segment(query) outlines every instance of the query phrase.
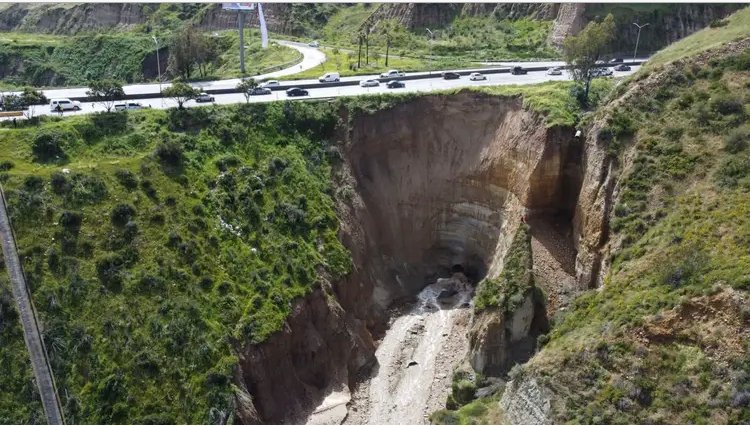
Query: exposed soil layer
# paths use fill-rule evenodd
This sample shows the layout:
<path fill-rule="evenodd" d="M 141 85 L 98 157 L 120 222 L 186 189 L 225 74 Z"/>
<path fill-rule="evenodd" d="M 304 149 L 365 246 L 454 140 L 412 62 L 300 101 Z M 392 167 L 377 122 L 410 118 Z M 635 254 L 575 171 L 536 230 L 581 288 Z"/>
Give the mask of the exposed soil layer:
<path fill-rule="evenodd" d="M 417 301 L 421 291 L 439 278 L 461 273 L 474 284 L 486 276 L 497 276 L 519 222 L 540 217 L 540 234 L 535 234 L 540 262 L 535 272 L 550 285 L 571 284 L 575 254 L 570 227 L 547 218 L 572 218 L 581 179 L 580 148 L 571 128 L 547 128 L 542 117 L 523 108 L 522 99 L 464 92 L 454 95 L 423 96 L 375 113 L 342 117 L 339 148 L 343 162 L 335 166 L 334 181 L 343 241 L 351 251 L 355 268 L 348 278 L 333 285 L 333 293 L 318 291 L 299 305 L 285 330 L 262 344 L 246 348 L 240 380 L 247 390 L 239 400 L 240 412 L 257 413 L 240 418 L 247 422 L 340 422 L 342 402 L 355 393 L 345 422 L 398 422 L 386 411 L 421 413 L 410 420 L 421 423 L 427 410 L 436 409 L 446 398 L 453 366 L 432 349 L 417 363 L 430 369 L 431 388 L 421 393 L 424 398 L 401 411 L 373 408 L 369 386 L 392 386 L 409 375 L 381 381 L 379 373 L 395 367 L 375 361 L 375 341 L 400 343 L 379 350 L 395 354 L 410 350 L 409 339 L 383 338 L 389 325 L 397 332 L 406 312 L 393 315 L 392 308 Z M 470 309 L 460 308 L 457 317 L 445 322 L 451 327 L 470 321 Z M 466 330 L 459 327 L 449 339 L 466 339 Z M 414 349 L 421 347 L 421 333 L 416 333 Z M 430 331 L 438 341 L 444 338 L 443 331 Z M 370 383 L 357 384 L 367 377 L 374 377 Z"/>

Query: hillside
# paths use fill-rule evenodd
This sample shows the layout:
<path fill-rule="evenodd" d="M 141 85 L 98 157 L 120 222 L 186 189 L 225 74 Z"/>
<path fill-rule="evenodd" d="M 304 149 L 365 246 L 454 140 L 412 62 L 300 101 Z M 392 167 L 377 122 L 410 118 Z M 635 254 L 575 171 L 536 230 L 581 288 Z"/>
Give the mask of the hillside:
<path fill-rule="evenodd" d="M 579 289 L 566 310 L 558 309 L 551 317 L 550 331 L 537 337 L 537 353 L 527 362 L 510 369 L 505 382 L 490 395 L 435 413 L 432 420 L 441 423 L 472 423 L 490 420 L 518 423 L 746 423 L 750 418 L 750 365 L 747 361 L 750 316 L 747 308 L 750 286 L 750 209 L 750 40 L 745 9 L 729 17 L 725 26 L 703 30 L 654 55 L 656 62 L 615 90 L 609 101 L 584 120 L 589 179 L 584 177 L 573 222 L 577 253 L 576 270 Z M 454 382 L 453 396 L 459 395 L 460 386 L 488 386 L 479 376 L 475 382 Z M 555 309 L 559 300 L 547 299 L 547 311 Z M 535 280 L 543 279 L 542 270 L 534 266 Z"/>

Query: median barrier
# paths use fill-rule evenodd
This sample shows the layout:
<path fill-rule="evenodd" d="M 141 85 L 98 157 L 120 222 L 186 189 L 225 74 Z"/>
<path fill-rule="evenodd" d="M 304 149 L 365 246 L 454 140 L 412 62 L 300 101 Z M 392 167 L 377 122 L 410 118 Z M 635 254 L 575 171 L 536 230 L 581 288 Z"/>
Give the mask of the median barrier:
<path fill-rule="evenodd" d="M 360 79 L 353 79 L 344 81 L 335 82 L 296 84 L 284 84 L 268 88 L 274 91 L 286 90 L 293 87 L 298 87 L 304 89 L 326 88 L 337 87 L 355 86 L 359 84 Z M 407 81 L 411 80 L 428 79 L 442 79 L 442 71 L 436 71 L 432 73 L 419 72 L 420 73 L 394 78 L 376 78 L 379 82 L 384 83 L 393 80 Z M 469 75 L 474 72 L 479 72 L 483 74 L 491 74 L 510 73 L 511 67 L 499 67 L 495 68 L 483 68 L 459 70 L 449 70 L 463 76 Z M 159 97 L 160 93 L 157 92 L 153 93 L 127 94 L 118 100 L 138 100 Z M 203 91 L 209 94 L 216 95 L 238 93 L 242 92 L 234 88 L 225 88 L 221 89 L 207 89 Z M 549 69 L 549 66 L 535 66 L 533 67 L 522 67 L 525 71 L 532 72 L 545 71 Z M 94 100 L 89 97 L 72 97 L 68 99 L 84 102 L 91 102 Z M 644 61 L 633 61 L 624 63 L 627 65 L 639 65 Z M 611 64 L 603 64 L 598 67 L 611 67 Z M 563 69 L 568 68 L 564 66 L 559 67 Z M 357 78 L 355 76 L 346 78 Z"/>

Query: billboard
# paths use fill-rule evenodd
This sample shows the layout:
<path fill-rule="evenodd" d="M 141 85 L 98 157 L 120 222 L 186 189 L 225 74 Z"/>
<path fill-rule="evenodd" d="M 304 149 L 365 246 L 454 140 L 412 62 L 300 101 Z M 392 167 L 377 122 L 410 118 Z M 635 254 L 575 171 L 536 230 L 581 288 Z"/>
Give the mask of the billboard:
<path fill-rule="evenodd" d="M 255 6 L 255 3 L 222 3 L 222 9 L 227 10 L 254 10 Z"/>

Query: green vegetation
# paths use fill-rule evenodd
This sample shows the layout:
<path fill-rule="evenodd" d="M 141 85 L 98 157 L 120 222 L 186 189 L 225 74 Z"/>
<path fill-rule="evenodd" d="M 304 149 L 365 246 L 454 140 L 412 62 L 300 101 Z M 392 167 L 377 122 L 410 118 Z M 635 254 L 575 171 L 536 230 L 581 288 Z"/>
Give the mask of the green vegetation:
<path fill-rule="evenodd" d="M 556 421 L 579 423 L 744 423 L 750 421 L 750 375 L 747 301 L 750 279 L 750 155 L 746 142 L 750 114 L 747 90 L 750 85 L 744 54 L 700 65 L 688 60 L 680 66 L 664 71 L 658 86 L 645 87 L 641 93 L 617 107 L 600 136 L 610 143 L 612 158 L 624 168 L 611 225 L 613 246 L 611 269 L 603 288 L 580 295 L 567 312 L 557 317 L 546 347 L 525 367 L 561 398 L 553 408 Z M 706 40 L 706 31 L 676 45 L 695 46 Z M 724 27 L 732 35 L 738 30 L 732 26 L 747 13 L 743 10 Z M 669 55 L 673 58 L 693 50 L 678 48 Z M 709 29 L 715 39 L 727 39 L 726 34 L 719 37 Z"/>
<path fill-rule="evenodd" d="M 462 425 L 477 424 L 500 424 L 504 423 L 499 406 L 499 399 L 502 394 L 503 386 L 499 387 L 491 395 L 480 398 L 475 397 L 476 389 L 487 384 L 479 374 L 474 377 L 462 371 L 456 371 L 453 376 L 451 391 L 446 404 L 446 409 L 436 411 L 430 415 L 430 423 L 435 424 L 458 424 Z"/>
<path fill-rule="evenodd" d="M 43 86 L 57 86 L 86 85 L 90 80 L 113 79 L 129 83 L 141 82 L 147 79 L 143 74 L 156 77 L 155 45 L 149 34 L 121 31 L 73 36 L 43 36 L 38 34 L 0 33 L 0 83 L 12 89 L 22 85 Z M 218 56 L 210 56 L 201 64 L 201 79 L 240 77 L 238 56 L 239 36 L 236 31 L 222 31 L 218 37 L 205 36 L 216 47 Z M 246 30 L 246 53 L 247 73 L 252 74 L 267 72 L 277 66 L 288 66 L 301 59 L 301 54 L 295 50 L 272 42 L 266 50 L 262 49 L 257 31 Z M 164 46 L 169 37 L 159 35 L 160 45 Z M 167 67 L 162 67 L 162 73 L 168 73 Z"/>
<path fill-rule="evenodd" d="M 478 286 L 475 298 L 475 311 L 479 312 L 493 308 L 498 308 L 507 315 L 511 315 L 523 302 L 534 287 L 532 271 L 531 244 L 531 237 L 527 224 L 521 224 L 518 229 L 505 258 L 502 273 L 496 278 L 485 278 Z"/>
<path fill-rule="evenodd" d="M 0 127 L 1 179 L 6 190 L 22 262 L 45 329 L 45 340 L 69 423 L 216 423 L 231 414 L 232 376 L 237 351 L 246 343 L 262 341 L 281 327 L 294 302 L 328 279 L 337 279 L 348 272 L 351 260 L 336 236 L 338 224 L 330 194 L 329 144 L 337 121 L 336 105 L 301 103 L 270 104 L 102 114 L 65 118 L 45 118 L 38 127 Z M 1 384 L 0 415 L 7 422 L 32 422 L 38 407 L 28 375 L 27 355 L 14 320 L 0 330 L 3 336 L 0 359 L 12 376 Z M 2 303 L 3 321 L 13 317 Z"/>
<path fill-rule="evenodd" d="M 747 7 L 725 18 L 726 25 L 719 27 L 712 27 L 706 28 L 688 37 L 678 41 L 658 52 L 645 64 L 644 70 L 652 70 L 657 67 L 679 59 L 695 55 L 701 52 L 716 48 L 725 43 L 740 39 L 745 37 L 750 36 L 750 8 Z"/>
<path fill-rule="evenodd" d="M 573 78 L 577 83 L 583 86 L 583 92 L 579 100 L 580 105 L 588 106 L 591 81 L 594 77 L 593 73 L 599 61 L 613 38 L 615 26 L 613 15 L 609 14 L 600 22 L 591 21 L 578 34 L 569 36 L 563 41 L 563 55 L 568 65 Z"/>
<path fill-rule="evenodd" d="M 46 420 L 33 376 L 32 370 L 23 336 L 22 328 L 17 314 L 16 305 L 11 293 L 10 284 L 2 255 L 0 255 L 0 339 L 2 345 L 0 352 L 0 368 L 3 372 L 3 378 L 0 382 L 0 423 L 7 424 L 19 423 L 34 424 L 44 423 Z"/>
<path fill-rule="evenodd" d="M 493 17 L 459 17 L 442 29 L 433 28 L 435 36 L 431 46 L 427 32 L 423 29 L 416 31 L 409 31 L 395 21 L 384 21 L 372 29 L 369 39 L 370 51 L 377 51 L 381 56 L 385 57 L 386 33 L 390 38 L 391 43 L 390 54 L 398 56 L 426 59 L 431 54 L 437 59 L 470 60 L 484 60 L 544 59 L 558 56 L 546 43 L 553 22 L 529 19 L 497 19 Z M 322 30 L 321 39 L 326 45 L 357 50 L 358 44 L 358 36 L 364 23 L 376 9 L 370 4 L 357 4 L 350 7 L 339 9 Z M 390 31 L 383 31 L 383 26 L 389 27 Z"/>

